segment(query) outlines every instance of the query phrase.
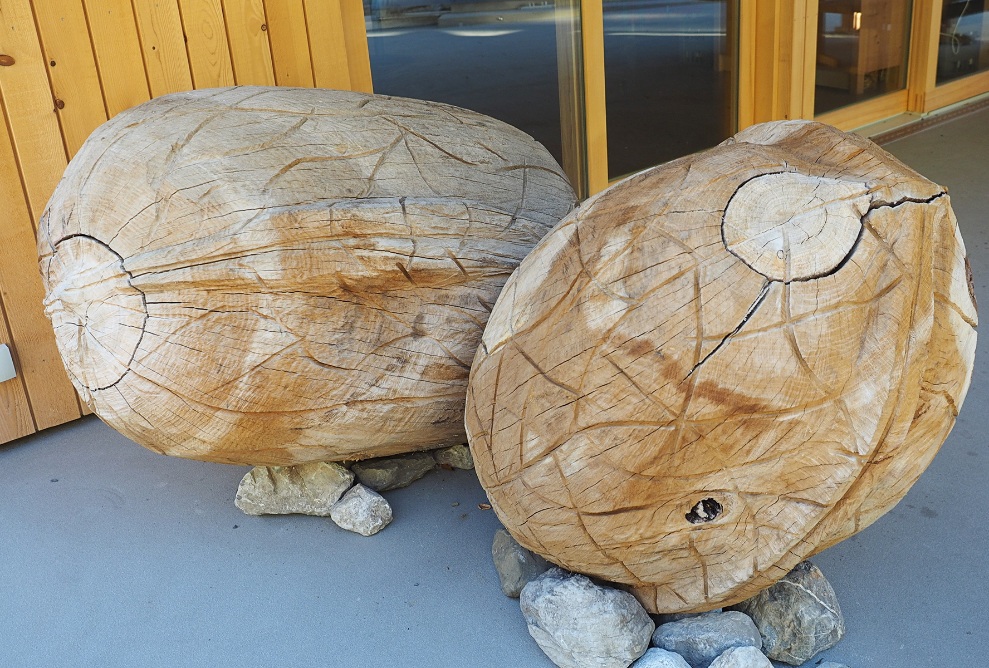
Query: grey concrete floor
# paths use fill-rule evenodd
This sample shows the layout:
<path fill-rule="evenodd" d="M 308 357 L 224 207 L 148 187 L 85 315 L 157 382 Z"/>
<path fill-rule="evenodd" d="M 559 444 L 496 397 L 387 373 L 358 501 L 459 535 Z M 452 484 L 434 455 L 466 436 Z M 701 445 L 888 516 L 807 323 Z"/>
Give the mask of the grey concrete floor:
<path fill-rule="evenodd" d="M 316 666 L 551 667 L 527 633 L 516 602 L 502 596 L 490 560 L 490 540 L 498 522 L 491 512 L 478 509 L 485 496 L 471 472 L 436 472 L 409 488 L 387 493 L 397 519 L 383 532 L 369 539 L 337 529 L 328 519 L 296 516 L 255 518 L 242 515 L 232 503 L 237 484 L 246 469 L 162 457 L 140 448 L 91 417 L 0 447 L 0 666 Z M 989 588 L 989 446 L 989 362 L 979 353 L 971 389 L 956 426 L 934 463 L 900 504 L 870 528 L 814 558 L 836 588 L 849 627 L 845 640 L 822 656 L 858 668 L 980 668 L 987 665 Z M 932 179 L 947 186 L 967 244 L 980 302 L 989 302 L 989 109 L 889 144 L 886 148 Z"/>

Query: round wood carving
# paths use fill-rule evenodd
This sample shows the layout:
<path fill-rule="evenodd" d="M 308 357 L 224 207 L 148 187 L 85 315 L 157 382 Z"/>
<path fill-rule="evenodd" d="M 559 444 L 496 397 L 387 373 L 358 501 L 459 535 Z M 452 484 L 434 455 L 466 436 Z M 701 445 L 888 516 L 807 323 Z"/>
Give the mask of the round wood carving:
<path fill-rule="evenodd" d="M 963 244 L 945 192 L 866 140 L 817 123 L 797 121 L 756 125 L 713 149 L 650 170 L 615 185 L 566 217 L 524 260 L 499 297 L 476 355 L 468 388 L 467 427 L 478 474 L 501 521 L 522 544 L 567 568 L 627 585 L 651 612 L 703 611 L 743 600 L 785 575 L 799 561 L 865 527 L 897 502 L 926 467 L 953 425 L 970 381 L 978 323 Z"/>
<path fill-rule="evenodd" d="M 41 221 L 38 244 L 48 312 L 65 366 L 81 397 L 103 420 L 140 444 L 166 454 L 240 464 L 281 464 L 375 456 L 464 442 L 463 410 L 469 366 L 491 308 L 504 282 L 533 245 L 575 205 L 575 196 L 559 166 L 540 144 L 508 125 L 473 112 L 433 103 L 329 90 L 242 87 L 182 93 L 158 98 L 117 116 L 94 132 L 68 167 Z"/>

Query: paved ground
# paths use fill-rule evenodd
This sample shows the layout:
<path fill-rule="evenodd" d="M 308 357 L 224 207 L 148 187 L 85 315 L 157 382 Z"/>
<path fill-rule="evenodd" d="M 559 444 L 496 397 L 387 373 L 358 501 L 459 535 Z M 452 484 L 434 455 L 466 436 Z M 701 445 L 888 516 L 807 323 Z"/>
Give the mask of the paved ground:
<path fill-rule="evenodd" d="M 136 446 L 91 417 L 0 448 L 0 666 L 314 666 L 551 667 L 527 633 L 516 603 L 502 596 L 488 555 L 496 522 L 491 512 L 477 509 L 485 496 L 470 472 L 436 473 L 410 488 L 386 494 L 397 512 L 394 524 L 372 539 L 346 533 L 324 519 L 305 517 L 250 518 L 232 505 L 237 483 L 247 469 L 164 458 Z M 939 456 L 901 504 L 864 532 L 815 558 L 834 584 L 847 619 L 849 635 L 825 657 L 858 668 L 982 668 L 989 639 L 985 612 L 989 602 L 989 523 L 985 522 L 989 483 L 989 364 L 980 353 L 970 394 L 957 424 Z M 989 304 L 989 189 L 986 176 L 989 151 L 989 109 L 890 144 L 887 148 L 929 177 L 948 186 L 969 248 L 979 300 Z"/>

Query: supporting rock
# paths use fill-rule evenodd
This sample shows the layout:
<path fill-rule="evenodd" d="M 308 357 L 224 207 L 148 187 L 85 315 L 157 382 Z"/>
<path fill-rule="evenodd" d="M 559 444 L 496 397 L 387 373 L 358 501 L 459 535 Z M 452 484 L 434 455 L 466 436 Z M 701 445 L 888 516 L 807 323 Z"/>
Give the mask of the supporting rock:
<path fill-rule="evenodd" d="M 654 624 L 640 604 L 627 592 L 596 585 L 587 577 L 554 568 L 526 585 L 520 595 L 520 605 L 531 635 L 551 660 L 562 668 L 625 668 L 646 651 Z"/>
<path fill-rule="evenodd" d="M 741 612 L 731 612 L 709 613 L 665 624 L 657 628 L 652 638 L 652 645 L 680 654 L 692 668 L 707 668 L 715 658 L 731 648 L 750 646 L 761 650 L 762 642 L 758 629 L 750 618 Z"/>
<path fill-rule="evenodd" d="M 760 632 L 765 653 L 772 659 L 794 665 L 800 665 L 822 651 L 834 646 L 845 634 L 845 624 L 834 590 L 821 571 L 809 561 L 803 561 L 777 583 L 733 608 L 751 616 Z"/>
<path fill-rule="evenodd" d="M 256 467 L 246 474 L 239 485 L 235 499 L 236 506 L 248 515 L 277 514 L 303 514 L 329 517 L 332 507 L 353 483 L 354 475 L 344 467 L 335 463 L 317 462 L 293 466 L 275 467 Z"/>
<path fill-rule="evenodd" d="M 448 466 L 457 469 L 469 470 L 474 468 L 474 463 L 471 454 L 467 445 L 461 444 L 443 448 L 433 451 L 433 455 L 438 465 L 443 466 Z"/>
<path fill-rule="evenodd" d="M 392 521 L 393 517 L 391 508 L 385 499 L 375 492 L 358 483 L 346 493 L 341 500 L 334 505 L 330 513 L 330 517 L 337 525 L 346 530 L 355 532 L 365 536 L 370 536 L 380 531 Z"/>
<path fill-rule="evenodd" d="M 728 650 L 722 654 L 711 663 L 709 668 L 773 668 L 769 659 L 760 651 L 754 647 L 736 647 Z"/>
<path fill-rule="evenodd" d="M 495 533 L 492 546 L 492 558 L 499 577 L 501 588 L 505 595 L 512 598 L 518 598 L 523 588 L 530 582 L 551 568 L 551 564 L 541 557 L 521 546 L 503 527 Z"/>
<path fill-rule="evenodd" d="M 434 469 L 437 463 L 429 453 L 418 452 L 400 456 L 372 459 L 352 464 L 352 470 L 362 484 L 371 489 L 378 492 L 386 491 L 404 487 L 419 479 Z"/>
<path fill-rule="evenodd" d="M 645 654 L 632 664 L 632 668 L 690 668 L 689 664 L 678 654 L 654 647 L 647 650 Z"/>

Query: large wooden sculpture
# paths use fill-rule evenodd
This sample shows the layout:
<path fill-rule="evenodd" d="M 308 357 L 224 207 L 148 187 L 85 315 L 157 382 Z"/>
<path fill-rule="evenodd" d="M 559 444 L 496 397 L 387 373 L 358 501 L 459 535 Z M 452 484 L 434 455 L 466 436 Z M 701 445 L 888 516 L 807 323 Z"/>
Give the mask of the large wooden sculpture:
<path fill-rule="evenodd" d="M 65 365 L 82 398 L 106 422 L 139 443 L 162 453 L 231 463 L 282 464 L 374 456 L 464 442 L 463 402 L 469 366 L 491 307 L 503 283 L 532 246 L 575 205 L 574 194 L 554 159 L 530 137 L 492 118 L 444 105 L 346 92 L 305 89 L 230 88 L 168 95 L 131 109 L 99 128 L 71 162 L 40 223 L 39 244 L 47 307 Z"/>
<path fill-rule="evenodd" d="M 754 126 L 714 149 L 630 177 L 580 207 L 539 243 L 506 285 L 489 320 L 472 369 L 467 406 L 467 426 L 477 470 L 498 516 L 523 545 L 570 569 L 626 584 L 652 612 L 701 611 L 740 601 L 785 575 L 800 560 L 860 530 L 896 503 L 926 467 L 953 425 L 971 378 L 977 318 L 963 244 L 945 192 L 866 140 L 816 123 L 797 121 Z"/>

